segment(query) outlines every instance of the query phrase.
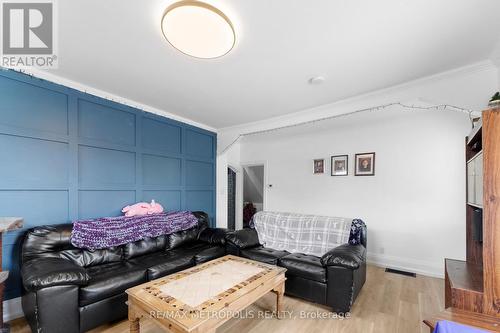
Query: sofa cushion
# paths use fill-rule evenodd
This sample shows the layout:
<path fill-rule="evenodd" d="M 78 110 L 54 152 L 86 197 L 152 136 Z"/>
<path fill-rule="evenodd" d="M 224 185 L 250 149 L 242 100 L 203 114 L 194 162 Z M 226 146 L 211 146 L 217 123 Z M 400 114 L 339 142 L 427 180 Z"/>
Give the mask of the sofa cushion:
<path fill-rule="evenodd" d="M 200 231 L 199 226 L 195 226 L 195 227 L 185 230 L 177 232 L 167 235 L 167 240 L 166 249 L 171 250 L 175 249 L 187 244 L 197 241 L 199 232 Z"/>
<path fill-rule="evenodd" d="M 228 232 L 227 229 L 219 228 L 205 228 L 200 232 L 198 236 L 198 240 L 213 245 L 217 245 L 224 246 L 226 242 L 226 236 Z"/>
<path fill-rule="evenodd" d="M 259 239 L 256 230 L 249 228 L 245 228 L 245 229 L 229 232 L 226 235 L 226 241 L 240 249 L 246 249 L 255 247 L 260 245 Z"/>
<path fill-rule="evenodd" d="M 160 251 L 164 249 L 166 245 L 166 237 L 167 236 L 163 235 L 158 237 L 151 237 L 124 245 L 123 255 L 125 259 L 129 259 Z"/>
<path fill-rule="evenodd" d="M 160 253 L 144 257 L 141 264 L 145 267 L 147 266 L 147 276 L 148 280 L 153 280 L 188 268 L 194 266 L 194 254 L 189 252 L 185 253 L 182 251 L 173 250 L 164 253 Z M 138 260 L 143 258 L 137 258 L 133 260 Z"/>
<path fill-rule="evenodd" d="M 121 262 L 119 263 L 112 263 L 90 267 L 86 269 L 87 273 L 90 277 L 87 285 L 80 288 L 80 294 L 79 301 L 81 306 L 90 304 L 103 299 L 122 293 L 127 289 L 142 283 L 146 282 L 146 272 L 145 268 L 138 265 L 127 262 Z"/>
<path fill-rule="evenodd" d="M 203 242 L 197 241 L 193 242 L 191 242 L 179 247 L 174 250 L 170 250 L 166 252 L 169 252 L 174 251 L 174 253 L 189 253 L 193 255 L 193 256 L 198 253 L 206 249 L 211 247 L 211 245 Z"/>
<path fill-rule="evenodd" d="M 117 262 L 121 262 L 123 258 L 123 248 L 124 247 L 120 246 L 103 249 L 98 249 L 94 250 L 82 249 L 77 248 L 60 251 L 60 255 L 61 257 L 72 261 L 78 265 L 84 267 L 88 267 L 111 263 Z"/>
<path fill-rule="evenodd" d="M 199 252 L 194 256 L 194 261 L 196 265 L 210 261 L 216 259 L 225 255 L 226 253 L 225 248 L 220 246 L 211 246 L 207 248 L 206 248 Z"/>
<path fill-rule="evenodd" d="M 225 247 L 214 246 L 201 242 L 192 242 L 174 250 L 169 250 L 165 252 L 135 258 L 129 261 L 147 268 L 147 274 L 148 280 L 156 279 L 191 267 L 220 257 L 225 255 Z"/>
<path fill-rule="evenodd" d="M 198 225 L 200 230 L 202 230 L 208 227 L 209 227 L 210 218 L 209 217 L 207 213 L 200 211 L 193 211 L 192 214 L 198 219 L 199 223 Z"/>
<path fill-rule="evenodd" d="M 22 267 L 21 272 L 24 288 L 29 291 L 33 291 L 43 288 L 64 285 L 86 285 L 90 277 L 84 268 L 79 266 L 68 260 L 60 258 L 35 258 L 25 263 Z"/>
<path fill-rule="evenodd" d="M 277 265 L 279 259 L 286 256 L 290 254 L 289 252 L 276 250 L 270 248 L 260 247 L 248 249 L 241 249 L 241 256 L 250 259 L 269 264 Z"/>
<path fill-rule="evenodd" d="M 322 265 L 319 257 L 297 253 L 293 253 L 284 257 L 279 260 L 279 265 L 287 269 L 286 274 L 304 278 L 305 279 L 326 283 L 326 268 Z"/>
<path fill-rule="evenodd" d="M 36 258 L 45 257 L 60 257 L 59 252 L 68 249 L 74 249 L 70 241 L 71 240 L 72 224 L 60 224 L 56 225 L 47 225 L 35 227 L 26 231 L 22 247 L 22 258 L 23 262 Z"/>

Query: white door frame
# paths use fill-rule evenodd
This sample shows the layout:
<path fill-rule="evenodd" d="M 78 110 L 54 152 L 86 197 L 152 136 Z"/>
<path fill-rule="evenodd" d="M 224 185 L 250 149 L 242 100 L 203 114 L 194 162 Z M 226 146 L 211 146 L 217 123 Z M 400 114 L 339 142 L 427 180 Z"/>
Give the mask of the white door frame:
<path fill-rule="evenodd" d="M 264 170 L 263 177 L 263 210 L 266 211 L 267 209 L 267 177 L 268 173 L 267 168 L 267 161 L 251 161 L 249 162 L 241 163 L 242 172 L 243 171 L 245 167 L 259 166 L 263 166 Z M 242 178 L 241 195 L 242 204 L 243 204 L 244 196 L 243 198 L 244 188 L 244 182 Z M 243 213 L 243 211 L 241 211 L 241 216 Z M 243 174 L 242 177 L 243 179 Z"/>
<path fill-rule="evenodd" d="M 241 208 L 243 199 L 242 197 L 243 193 L 242 189 L 243 179 L 243 169 L 239 169 L 230 164 L 227 164 L 227 169 L 231 169 L 236 174 L 235 191 L 235 230 L 238 230 L 242 228 L 242 214 L 240 218 L 239 211 L 243 209 Z M 227 175 L 225 180 L 226 184 L 225 188 L 226 212 L 226 227 L 228 227 L 227 207 L 229 190 L 227 182 Z"/>

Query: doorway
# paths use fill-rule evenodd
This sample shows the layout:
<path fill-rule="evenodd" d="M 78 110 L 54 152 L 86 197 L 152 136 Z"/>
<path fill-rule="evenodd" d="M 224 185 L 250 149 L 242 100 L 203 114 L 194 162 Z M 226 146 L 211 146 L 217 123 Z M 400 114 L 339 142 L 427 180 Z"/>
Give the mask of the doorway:
<path fill-rule="evenodd" d="M 248 227 L 252 217 L 256 212 L 264 210 L 265 196 L 264 186 L 265 172 L 264 164 L 243 165 L 243 226 L 244 228 Z"/>
<path fill-rule="evenodd" d="M 229 230 L 235 230 L 236 224 L 236 173 L 233 169 L 229 168 L 227 170 L 227 179 L 228 193 L 227 200 L 228 200 L 227 204 L 228 212 L 227 216 L 228 216 L 227 226 Z"/>

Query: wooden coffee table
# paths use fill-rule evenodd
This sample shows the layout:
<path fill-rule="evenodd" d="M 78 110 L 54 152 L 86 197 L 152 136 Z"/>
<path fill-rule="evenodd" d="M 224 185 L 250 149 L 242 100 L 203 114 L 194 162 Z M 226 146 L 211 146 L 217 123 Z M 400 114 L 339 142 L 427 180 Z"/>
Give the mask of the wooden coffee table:
<path fill-rule="evenodd" d="M 285 284 L 285 273 L 286 269 L 234 256 L 228 255 L 180 272 L 146 283 L 127 290 L 130 328 L 130 332 L 136 333 L 140 331 L 140 318 L 150 318 L 166 330 L 174 332 L 191 332 L 204 333 L 211 332 L 267 293 L 273 291 L 277 296 L 276 311 L 278 319 L 282 309 L 282 302 Z"/>

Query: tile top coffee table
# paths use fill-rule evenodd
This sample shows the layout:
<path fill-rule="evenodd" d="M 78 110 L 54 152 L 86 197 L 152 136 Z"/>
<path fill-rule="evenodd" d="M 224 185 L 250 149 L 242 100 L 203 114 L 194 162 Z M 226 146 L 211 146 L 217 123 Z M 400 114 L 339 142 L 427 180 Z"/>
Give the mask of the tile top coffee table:
<path fill-rule="evenodd" d="M 127 290 L 129 312 L 130 332 L 137 333 L 141 330 L 139 322 L 141 318 L 149 318 L 168 330 L 174 332 L 211 332 L 238 313 L 270 291 L 276 293 L 277 297 L 276 310 L 278 314 L 282 311 L 282 300 L 284 292 L 286 269 L 234 256 L 228 255 L 180 272 L 160 278 Z"/>

